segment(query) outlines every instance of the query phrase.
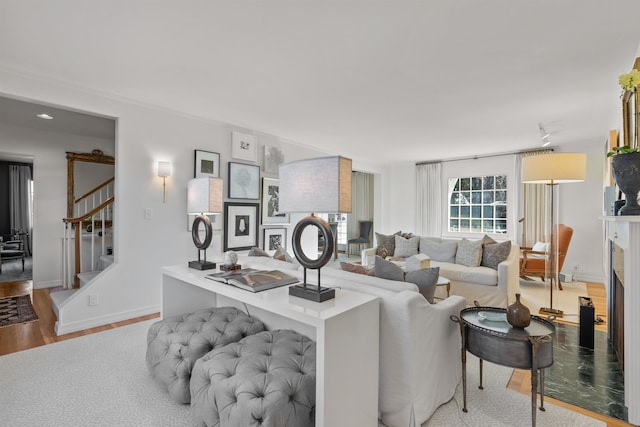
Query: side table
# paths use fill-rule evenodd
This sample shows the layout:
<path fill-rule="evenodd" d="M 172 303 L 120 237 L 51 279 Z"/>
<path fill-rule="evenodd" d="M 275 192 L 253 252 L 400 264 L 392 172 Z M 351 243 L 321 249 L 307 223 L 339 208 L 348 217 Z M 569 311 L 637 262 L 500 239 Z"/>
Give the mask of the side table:
<path fill-rule="evenodd" d="M 461 311 L 459 316 L 452 315 L 451 320 L 458 323 L 460 327 L 462 342 L 461 354 L 463 387 L 463 411 L 467 413 L 466 402 L 466 351 L 470 352 L 479 358 L 480 378 L 480 389 L 482 389 L 482 368 L 483 360 L 512 368 L 531 369 L 531 409 L 532 413 L 531 424 L 535 427 L 536 423 L 536 411 L 538 380 L 540 374 L 540 410 L 544 411 L 544 369 L 553 364 L 553 338 L 555 334 L 555 326 L 549 321 L 537 316 L 531 316 L 531 324 L 525 328 L 514 328 L 506 320 L 506 309 L 491 307 L 471 307 Z"/>
<path fill-rule="evenodd" d="M 443 276 L 439 276 L 436 285 L 437 287 L 442 286 L 446 286 L 447 299 L 450 295 L 450 291 L 451 285 L 450 279 L 447 278 Z"/>

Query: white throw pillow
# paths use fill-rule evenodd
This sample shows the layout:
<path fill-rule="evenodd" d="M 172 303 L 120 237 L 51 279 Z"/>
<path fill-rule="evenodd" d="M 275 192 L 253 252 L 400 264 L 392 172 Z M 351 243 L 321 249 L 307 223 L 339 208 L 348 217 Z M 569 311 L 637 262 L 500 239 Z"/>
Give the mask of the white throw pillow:
<path fill-rule="evenodd" d="M 536 242 L 532 248 L 533 251 L 538 252 L 548 252 L 549 247 L 549 243 L 537 242 Z"/>

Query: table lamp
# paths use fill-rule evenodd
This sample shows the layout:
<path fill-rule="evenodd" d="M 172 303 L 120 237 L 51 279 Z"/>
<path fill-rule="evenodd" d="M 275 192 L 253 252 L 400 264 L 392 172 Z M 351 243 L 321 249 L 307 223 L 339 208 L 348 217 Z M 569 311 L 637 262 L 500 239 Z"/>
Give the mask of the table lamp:
<path fill-rule="evenodd" d="M 200 270 L 207 270 L 216 268 L 216 263 L 212 262 L 206 260 L 206 249 L 210 246 L 212 238 L 212 227 L 210 219 L 207 215 L 215 214 L 219 214 L 223 212 L 223 180 L 218 178 L 204 177 L 189 180 L 187 193 L 188 203 L 187 211 L 189 215 L 197 215 L 192 226 L 192 237 L 194 244 L 198 250 L 198 259 L 193 261 L 189 261 L 189 267 Z M 200 237 L 200 226 L 204 224 L 205 236 L 204 241 Z M 201 260 L 201 250 L 204 255 Z"/>
<path fill-rule="evenodd" d="M 526 184 L 545 184 L 549 186 L 549 198 L 548 202 L 550 247 L 549 252 L 549 263 L 544 267 L 548 272 L 550 284 L 550 303 L 549 307 L 540 308 L 540 314 L 552 314 L 562 318 L 564 312 L 553 308 L 553 290 L 556 283 L 558 283 L 559 272 L 557 271 L 559 254 L 557 249 L 558 245 L 558 233 L 553 233 L 557 215 L 557 204 L 554 199 L 554 188 L 559 184 L 564 183 L 581 182 L 585 180 L 586 172 L 586 153 L 551 153 L 526 157 L 522 160 L 522 182 Z"/>
<path fill-rule="evenodd" d="M 335 297 L 335 290 L 331 288 L 322 288 L 320 281 L 320 269 L 327 264 L 333 255 L 335 241 L 329 224 L 324 220 L 313 213 L 351 213 L 351 182 L 352 160 L 339 156 L 332 156 L 307 159 L 279 165 L 279 211 L 285 213 L 312 213 L 298 222 L 293 230 L 292 243 L 295 257 L 304 269 L 303 284 L 289 287 L 289 294 L 298 297 L 318 302 L 322 302 Z M 325 244 L 322 252 L 317 259 L 309 258 L 302 249 L 301 240 L 302 233 L 307 226 L 314 226 L 318 228 L 324 239 Z M 318 269 L 317 287 L 307 283 L 307 269 Z"/>

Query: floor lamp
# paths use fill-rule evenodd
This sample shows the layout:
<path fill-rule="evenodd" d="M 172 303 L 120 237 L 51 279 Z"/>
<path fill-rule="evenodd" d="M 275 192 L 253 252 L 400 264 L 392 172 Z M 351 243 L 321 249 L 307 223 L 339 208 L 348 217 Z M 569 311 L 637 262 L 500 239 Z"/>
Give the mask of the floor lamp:
<path fill-rule="evenodd" d="M 556 187 L 559 184 L 585 181 L 586 171 L 586 153 L 550 153 L 525 157 L 522 162 L 522 183 L 527 184 L 544 184 L 548 186 L 549 197 L 547 205 L 550 245 L 547 260 L 545 264 L 545 275 L 549 282 L 550 290 L 549 306 L 540 308 L 540 314 L 552 314 L 558 317 L 563 317 L 563 312 L 553 307 L 553 292 L 558 283 L 559 277 L 558 264 L 559 254 L 557 249 L 558 245 L 558 233 L 554 231 L 557 219 L 557 213 L 558 207 Z"/>

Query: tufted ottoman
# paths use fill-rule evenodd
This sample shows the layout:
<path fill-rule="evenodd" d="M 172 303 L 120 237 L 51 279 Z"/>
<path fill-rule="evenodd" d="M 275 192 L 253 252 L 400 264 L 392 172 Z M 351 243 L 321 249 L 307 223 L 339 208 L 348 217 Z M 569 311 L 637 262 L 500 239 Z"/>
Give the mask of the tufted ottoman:
<path fill-rule="evenodd" d="M 147 346 L 146 359 L 147 367 L 161 388 L 168 390 L 170 398 L 181 403 L 189 403 L 190 399 L 189 383 L 192 369 L 196 360 L 213 349 L 237 342 L 247 336 L 263 331 L 265 326 L 259 321 L 232 307 L 223 307 L 200 310 L 193 313 L 167 318 L 152 324 L 147 335 Z"/>
<path fill-rule="evenodd" d="M 240 427 L 254 426 L 271 427 L 302 427 L 315 425 L 316 348 L 313 341 L 290 330 L 274 330 L 246 337 L 239 342 L 212 351 L 196 362 L 191 381 L 191 408 L 196 424 L 201 426 Z"/>

